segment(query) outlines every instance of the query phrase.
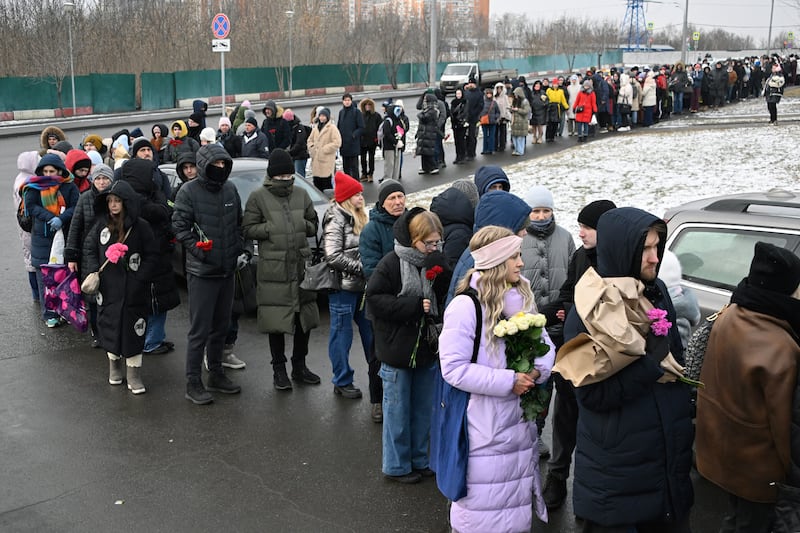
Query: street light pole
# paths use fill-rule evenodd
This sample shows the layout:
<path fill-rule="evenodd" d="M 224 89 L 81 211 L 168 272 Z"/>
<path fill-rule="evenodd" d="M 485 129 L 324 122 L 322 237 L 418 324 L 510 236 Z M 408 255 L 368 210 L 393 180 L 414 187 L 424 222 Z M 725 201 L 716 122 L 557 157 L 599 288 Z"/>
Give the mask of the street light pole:
<path fill-rule="evenodd" d="M 431 8 L 430 21 L 431 26 L 430 39 L 429 75 L 429 87 L 433 87 L 436 83 L 437 57 L 437 49 L 436 45 L 437 41 L 438 21 L 438 1 L 432 0 L 430 3 Z"/>
<path fill-rule="evenodd" d="M 70 65 L 72 100 L 73 116 L 77 115 L 76 108 L 75 82 L 74 73 L 74 69 L 73 50 L 71 28 L 71 16 L 75 6 L 74 1 L 66 0 L 63 5 L 64 10 L 67 12 L 68 26 Z"/>
<path fill-rule="evenodd" d="M 774 9 L 774 0 L 771 3 L 770 20 L 767 47 L 767 53 L 768 57 L 771 52 L 772 40 L 771 42 L 772 36 L 773 19 Z"/>
<path fill-rule="evenodd" d="M 688 28 L 688 10 L 689 0 L 685 0 L 685 4 L 683 21 L 682 34 L 681 62 L 685 65 L 686 64 L 687 50 Z"/>
<path fill-rule="evenodd" d="M 294 10 L 287 10 L 285 13 L 289 19 L 289 81 L 288 83 L 289 93 L 290 98 L 293 90 L 293 20 Z"/>

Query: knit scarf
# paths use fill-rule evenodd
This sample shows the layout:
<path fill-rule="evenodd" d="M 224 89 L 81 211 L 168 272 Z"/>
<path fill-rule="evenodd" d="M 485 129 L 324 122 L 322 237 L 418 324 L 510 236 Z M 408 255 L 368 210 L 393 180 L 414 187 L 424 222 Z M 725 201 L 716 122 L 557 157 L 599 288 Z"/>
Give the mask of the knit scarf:
<path fill-rule="evenodd" d="M 65 200 L 59 192 L 61 184 L 70 183 L 74 180 L 71 175 L 65 178 L 61 176 L 30 176 L 23 187 L 22 194 L 23 198 L 27 188 L 35 189 L 40 191 L 41 202 L 43 207 L 51 213 L 57 216 L 61 214 L 61 209 L 66 206 Z"/>
<path fill-rule="evenodd" d="M 755 287 L 750 284 L 748 278 L 744 278 L 734 290 L 730 302 L 755 312 L 765 314 L 788 322 L 793 331 L 796 340 L 800 346 L 800 301 L 791 296 Z"/>
<path fill-rule="evenodd" d="M 434 283 L 426 279 L 425 274 L 428 270 L 423 267 L 427 255 L 412 247 L 404 246 L 395 241 L 394 250 L 400 260 L 401 285 L 401 289 L 398 296 L 412 296 L 431 300 L 430 316 L 439 316 L 438 307 L 436 297 L 432 285 Z"/>

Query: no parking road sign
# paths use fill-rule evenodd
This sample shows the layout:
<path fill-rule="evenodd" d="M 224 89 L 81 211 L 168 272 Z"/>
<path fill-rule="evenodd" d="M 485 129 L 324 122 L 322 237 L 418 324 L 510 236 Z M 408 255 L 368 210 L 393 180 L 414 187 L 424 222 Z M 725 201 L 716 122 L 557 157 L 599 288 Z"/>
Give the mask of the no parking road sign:
<path fill-rule="evenodd" d="M 213 17 L 212 22 L 212 33 L 216 39 L 223 39 L 227 38 L 230 32 L 231 26 L 229 18 L 223 13 L 218 13 Z"/>

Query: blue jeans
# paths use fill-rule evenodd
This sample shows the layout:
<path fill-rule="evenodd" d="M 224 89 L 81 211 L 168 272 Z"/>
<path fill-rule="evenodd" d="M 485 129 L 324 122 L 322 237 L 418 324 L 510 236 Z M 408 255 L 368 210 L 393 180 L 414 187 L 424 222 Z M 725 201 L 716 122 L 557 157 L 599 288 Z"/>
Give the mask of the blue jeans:
<path fill-rule="evenodd" d="M 362 293 L 343 290 L 329 294 L 330 330 L 328 347 L 329 357 L 331 361 L 333 373 L 332 383 L 337 386 L 345 386 L 353 383 L 354 372 L 349 363 L 349 354 L 353 338 L 353 320 L 359 326 L 359 331 L 365 355 L 374 347 L 374 340 L 371 322 L 365 316 L 365 310 L 361 307 Z M 367 355 L 367 360 L 371 359 Z"/>
<path fill-rule="evenodd" d="M 167 317 L 167 311 L 161 313 L 149 315 L 146 321 L 145 339 L 144 352 L 151 351 L 159 347 L 164 341 L 166 337 L 165 329 L 165 325 Z"/>
<path fill-rule="evenodd" d="M 483 148 L 482 153 L 493 153 L 496 145 L 496 124 L 490 124 L 488 125 L 483 125 L 481 126 L 483 134 Z"/>
<path fill-rule="evenodd" d="M 437 367 L 434 363 L 427 367 L 407 368 L 398 368 L 382 363 L 379 375 L 383 382 L 382 472 L 387 475 L 397 476 L 410 473 L 414 469 L 426 469 L 429 465 L 428 447 L 429 443 L 435 372 Z"/>
<path fill-rule="evenodd" d="M 526 136 L 512 136 L 512 140 L 514 148 L 514 151 L 520 154 L 524 154 L 525 152 Z"/>
<path fill-rule="evenodd" d="M 306 169 L 307 159 L 302 159 L 304 160 L 294 160 L 295 173 L 296 173 L 304 177 L 306 176 Z"/>
<path fill-rule="evenodd" d="M 674 91 L 673 94 L 673 113 L 677 114 L 682 113 L 683 109 L 683 104 L 684 92 Z"/>
<path fill-rule="evenodd" d="M 577 133 L 579 137 L 587 137 L 589 132 L 589 124 L 588 122 L 584 122 L 576 121 L 577 129 Z"/>

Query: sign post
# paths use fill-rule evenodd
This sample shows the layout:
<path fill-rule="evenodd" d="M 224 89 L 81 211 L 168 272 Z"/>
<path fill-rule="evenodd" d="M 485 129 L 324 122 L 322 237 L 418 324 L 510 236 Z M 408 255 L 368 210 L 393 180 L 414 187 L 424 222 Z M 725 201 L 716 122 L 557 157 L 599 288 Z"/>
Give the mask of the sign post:
<path fill-rule="evenodd" d="M 223 13 L 217 13 L 212 20 L 212 33 L 215 38 L 212 41 L 212 52 L 220 52 L 221 88 L 221 95 L 222 99 L 221 114 L 224 118 L 226 115 L 225 73 L 225 62 L 224 58 L 226 52 L 230 51 L 230 39 L 226 38 L 230 35 L 231 24 L 229 18 Z"/>

